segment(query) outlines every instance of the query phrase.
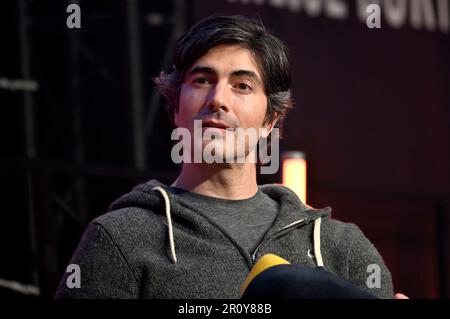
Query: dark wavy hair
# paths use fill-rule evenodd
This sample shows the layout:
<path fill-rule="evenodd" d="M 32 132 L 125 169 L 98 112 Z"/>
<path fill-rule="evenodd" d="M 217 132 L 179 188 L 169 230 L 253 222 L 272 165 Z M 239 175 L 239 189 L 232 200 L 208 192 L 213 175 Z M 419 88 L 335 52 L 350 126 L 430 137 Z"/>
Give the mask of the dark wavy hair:
<path fill-rule="evenodd" d="M 167 109 L 170 119 L 174 125 L 174 111 L 178 111 L 180 90 L 185 79 L 186 73 L 195 62 L 213 48 L 220 45 L 238 45 L 253 52 L 262 73 L 265 93 L 267 97 L 267 110 L 263 124 L 271 123 L 278 115 L 278 120 L 275 126 L 280 128 L 280 137 L 282 123 L 288 111 L 293 105 L 290 89 L 292 83 L 288 48 L 281 40 L 267 31 L 261 21 L 241 16 L 211 16 L 197 23 L 186 33 L 179 38 L 174 48 L 172 57 L 173 69 L 170 73 L 162 72 L 154 80 L 163 96 L 168 100 Z"/>

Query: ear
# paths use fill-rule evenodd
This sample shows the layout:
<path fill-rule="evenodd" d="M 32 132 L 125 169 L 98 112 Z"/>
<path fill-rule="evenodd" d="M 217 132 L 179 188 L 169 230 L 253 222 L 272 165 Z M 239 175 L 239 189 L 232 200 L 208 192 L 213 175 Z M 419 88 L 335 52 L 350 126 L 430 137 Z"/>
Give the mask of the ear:
<path fill-rule="evenodd" d="M 279 119 L 279 114 L 277 113 L 274 118 L 269 124 L 269 122 L 264 125 L 262 132 L 261 137 L 266 138 L 267 138 L 272 131 L 276 124 Z"/>

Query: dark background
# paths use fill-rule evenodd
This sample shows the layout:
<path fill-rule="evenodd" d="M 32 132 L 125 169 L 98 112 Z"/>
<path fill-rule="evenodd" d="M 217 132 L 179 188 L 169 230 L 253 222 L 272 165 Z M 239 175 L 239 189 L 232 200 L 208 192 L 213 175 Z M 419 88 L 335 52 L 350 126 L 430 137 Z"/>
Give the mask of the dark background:
<path fill-rule="evenodd" d="M 286 120 L 281 150 L 300 150 L 306 153 L 308 161 L 308 204 L 318 207 L 332 206 L 334 218 L 358 224 L 380 251 L 392 273 L 396 290 L 415 298 L 449 297 L 450 157 L 450 34 L 439 31 L 414 30 L 409 24 L 396 29 L 382 21 L 382 29 L 369 29 L 357 19 L 354 1 L 347 1 L 350 16 L 344 20 L 331 19 L 322 14 L 316 17 L 268 5 L 242 4 L 238 1 L 186 1 L 92 0 L 88 1 L 8 0 L 0 3 L 1 35 L 0 78 L 17 79 L 32 79 L 38 82 L 39 90 L 30 92 L 0 88 L 1 172 L 0 190 L 3 214 L 0 226 L 1 257 L 0 278 L 38 286 L 43 297 L 51 297 L 58 281 L 88 222 L 106 211 L 109 203 L 138 183 L 154 177 L 170 184 L 179 170 L 170 160 L 170 126 L 163 104 L 151 80 L 162 69 L 169 70 L 172 42 L 191 24 L 212 13 L 259 15 L 266 26 L 289 45 L 292 51 L 295 107 Z M 80 3 L 82 29 L 68 29 L 66 8 L 69 3 Z M 279 182 L 280 175 L 259 177 L 261 182 Z M 0 287 L 0 295 L 25 296 Z"/>

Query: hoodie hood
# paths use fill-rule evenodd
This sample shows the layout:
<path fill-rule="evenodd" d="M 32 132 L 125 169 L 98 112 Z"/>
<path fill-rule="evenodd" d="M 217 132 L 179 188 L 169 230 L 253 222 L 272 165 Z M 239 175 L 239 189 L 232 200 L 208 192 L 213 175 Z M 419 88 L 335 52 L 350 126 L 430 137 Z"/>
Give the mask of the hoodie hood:
<path fill-rule="evenodd" d="M 116 200 L 109 206 L 108 211 L 112 211 L 129 207 L 138 207 L 151 210 L 158 214 L 164 214 L 164 208 L 165 204 L 164 199 L 159 192 L 154 189 L 156 187 L 161 187 L 167 194 L 171 204 L 174 209 L 173 212 L 176 213 L 175 205 L 190 206 L 189 202 L 171 193 L 170 188 L 156 179 L 152 179 L 147 182 L 136 186 L 128 193 L 122 196 Z M 331 217 L 331 207 L 326 207 L 323 209 L 316 209 L 302 203 L 296 194 L 288 188 L 280 184 L 268 184 L 257 186 L 261 191 L 276 201 L 281 205 L 280 214 L 277 218 L 275 226 L 280 222 L 280 226 L 285 223 L 289 224 L 302 217 L 307 218 L 310 222 L 320 217 Z M 287 210 L 295 210 L 296 214 L 287 214 Z"/>
<path fill-rule="evenodd" d="M 168 186 L 154 179 L 145 183 L 134 187 L 130 193 L 126 194 L 111 204 L 108 210 L 112 211 L 130 207 L 137 207 L 150 210 L 156 214 L 165 215 L 168 231 L 168 239 L 170 247 L 170 259 L 173 263 L 177 263 L 175 243 L 173 235 L 172 216 L 189 219 L 194 217 L 191 213 L 187 213 L 185 208 L 196 211 L 191 205 L 189 201 L 176 195 L 172 194 Z M 322 218 L 330 218 L 331 208 L 327 207 L 324 209 L 315 209 L 302 203 L 296 194 L 288 188 L 279 184 L 268 184 L 257 186 L 261 191 L 279 203 L 280 207 L 280 211 L 273 224 L 266 234 L 264 238 L 270 238 L 290 228 L 296 227 L 314 222 L 314 254 L 316 257 L 316 262 L 318 266 L 323 266 L 322 256 L 320 250 L 320 227 Z"/>

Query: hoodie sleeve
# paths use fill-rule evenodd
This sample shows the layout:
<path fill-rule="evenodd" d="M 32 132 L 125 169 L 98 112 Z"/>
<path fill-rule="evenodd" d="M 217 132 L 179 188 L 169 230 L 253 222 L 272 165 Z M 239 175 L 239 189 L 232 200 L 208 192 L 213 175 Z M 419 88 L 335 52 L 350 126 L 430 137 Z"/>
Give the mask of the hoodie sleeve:
<path fill-rule="evenodd" d="M 381 256 L 375 247 L 362 232 L 359 227 L 353 224 L 347 224 L 347 229 L 345 238 L 348 273 L 348 280 L 359 287 L 375 295 L 380 298 L 387 299 L 393 298 L 393 288 L 391 275 Z"/>
<path fill-rule="evenodd" d="M 107 298 L 139 298 L 139 286 L 136 278 L 127 263 L 125 258 L 108 233 L 101 225 L 92 222 L 88 226 L 70 262 L 70 264 L 79 266 L 79 288 L 69 283 L 75 283 L 74 279 L 75 271 L 67 272 L 64 275 L 55 294 L 55 298 L 96 298 L 100 299 Z"/>

